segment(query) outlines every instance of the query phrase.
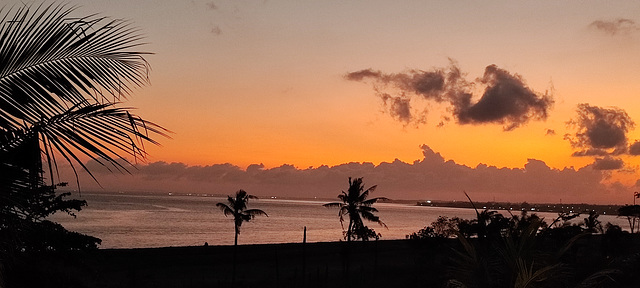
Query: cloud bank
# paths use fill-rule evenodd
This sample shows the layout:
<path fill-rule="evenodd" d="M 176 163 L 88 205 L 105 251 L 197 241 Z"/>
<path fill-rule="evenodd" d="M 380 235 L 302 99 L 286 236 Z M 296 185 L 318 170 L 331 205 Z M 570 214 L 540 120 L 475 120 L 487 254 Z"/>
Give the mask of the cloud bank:
<path fill-rule="evenodd" d="M 397 199 L 419 199 L 464 200 L 463 191 L 467 191 L 474 199 L 481 200 L 544 202 L 570 201 L 583 202 L 612 202 L 616 193 L 600 182 L 606 178 L 606 171 L 597 170 L 611 167 L 607 159 L 596 164 L 578 169 L 571 168 L 553 169 L 540 160 L 529 159 L 523 168 L 500 168 L 483 164 L 472 167 L 459 164 L 445 158 L 427 146 L 422 145 L 423 159 L 408 163 L 397 160 L 376 165 L 369 163 L 348 163 L 340 165 L 301 169 L 286 164 L 275 168 L 266 168 L 261 164 L 253 164 L 244 169 L 228 163 L 203 166 L 190 166 L 183 163 L 156 162 L 145 165 L 138 165 L 131 175 L 114 175 L 95 162 L 87 162 L 88 166 L 96 175 L 105 189 L 115 191 L 135 191 L 222 194 L 230 194 L 241 188 L 261 197 L 271 196 L 332 199 L 347 187 L 347 177 L 363 177 L 366 186 L 378 185 L 377 195 Z M 80 179 L 84 190 L 99 189 L 88 179 Z"/>
<path fill-rule="evenodd" d="M 425 123 L 425 116 L 428 112 L 427 108 L 414 108 L 412 103 L 421 100 L 439 103 L 446 102 L 451 106 L 450 112 L 458 124 L 485 124 L 490 123 L 503 125 L 505 130 L 512 130 L 527 123 L 531 120 L 545 120 L 554 102 L 551 95 L 538 93 L 529 88 L 519 74 L 513 74 L 494 65 L 487 66 L 483 76 L 471 82 L 466 80 L 465 75 L 453 60 L 448 68 L 436 68 L 429 71 L 417 70 L 411 70 L 401 73 L 385 73 L 371 69 L 365 69 L 349 73 L 344 76 L 346 80 L 362 82 L 371 81 L 377 96 L 382 99 L 385 108 L 393 118 L 405 124 L 420 124 Z M 471 91 L 477 84 L 485 87 L 484 92 L 475 101 Z"/>

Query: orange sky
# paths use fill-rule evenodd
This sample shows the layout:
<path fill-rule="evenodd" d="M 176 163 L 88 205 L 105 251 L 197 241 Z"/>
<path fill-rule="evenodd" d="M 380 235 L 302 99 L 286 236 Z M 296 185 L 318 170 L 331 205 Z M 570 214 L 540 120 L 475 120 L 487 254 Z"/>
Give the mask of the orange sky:
<path fill-rule="evenodd" d="M 619 1 L 614 5 L 600 1 L 404 1 L 400 4 L 389 1 L 169 1 L 81 0 L 79 13 L 95 13 L 129 19 L 142 30 L 148 43 L 143 49 L 156 53 L 147 59 L 151 65 L 151 85 L 136 90 L 127 104 L 138 108 L 138 114 L 175 132 L 170 140 L 162 140 L 162 147 L 149 147 L 150 161 L 181 162 L 191 166 L 229 163 L 244 168 L 253 163 L 263 163 L 267 169 L 290 163 L 299 169 L 352 162 L 391 162 L 395 159 L 410 163 L 424 158 L 420 146 L 425 144 L 445 158 L 470 167 L 483 163 L 491 166 L 521 168 L 531 159 L 542 160 L 551 168 L 583 167 L 594 162 L 594 157 L 571 157 L 574 150 L 562 135 L 576 132 L 567 128 L 566 122 L 576 116 L 576 106 L 581 103 L 602 107 L 620 107 L 634 120 L 640 122 L 640 52 L 639 2 Z M 427 123 L 406 125 L 390 116 L 370 82 L 347 81 L 344 77 L 347 73 L 369 68 L 387 73 L 402 73 L 414 69 L 428 71 L 449 66 L 449 58 L 455 60 L 470 82 L 482 76 L 486 66 L 494 64 L 510 73 L 520 75 L 528 87 L 540 94 L 551 91 L 555 102 L 545 122 L 532 120 L 511 131 L 503 131 L 501 124 L 459 125 L 451 114 L 449 104 L 430 101 L 413 101 L 412 109 L 428 109 Z M 622 155 L 626 172 L 609 171 L 614 177 L 604 181 L 610 183 L 620 180 L 631 191 L 638 177 L 639 156 Z M 640 130 L 631 130 L 626 135 L 630 144 L 640 139 Z M 453 118 L 442 127 L 436 127 L 444 115 Z M 473 102 L 478 100 L 484 87 L 476 86 Z M 610 26 L 595 26 L 593 21 L 601 21 Z M 547 129 L 555 130 L 555 135 L 547 135 Z"/>

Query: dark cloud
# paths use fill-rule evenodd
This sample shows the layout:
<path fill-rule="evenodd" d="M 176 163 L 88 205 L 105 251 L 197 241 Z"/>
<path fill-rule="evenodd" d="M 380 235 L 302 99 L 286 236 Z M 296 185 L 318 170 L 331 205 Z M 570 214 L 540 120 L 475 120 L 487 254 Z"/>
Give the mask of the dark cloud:
<path fill-rule="evenodd" d="M 444 100 L 441 94 L 444 92 L 445 78 L 444 72 L 440 70 L 431 71 L 411 70 L 405 73 L 391 74 L 385 74 L 380 71 L 375 71 L 371 69 L 367 69 L 349 73 L 345 75 L 345 79 L 352 81 L 363 81 L 369 79 L 373 80 L 379 84 L 387 85 L 391 85 L 402 91 L 413 93 L 428 99 Z"/>
<path fill-rule="evenodd" d="M 484 76 L 478 81 L 486 86 L 485 92 L 479 100 L 473 104 L 470 103 L 470 97 L 464 95 L 464 100 L 460 102 L 459 106 L 455 107 L 455 111 L 459 122 L 463 124 L 470 123 L 494 123 L 505 124 L 505 130 L 511 130 L 527 122 L 531 119 L 538 120 L 543 120 L 547 118 L 548 111 L 553 102 L 552 98 L 548 95 L 539 95 L 527 87 L 519 75 L 513 75 L 505 70 L 501 69 L 494 65 L 491 65 L 486 67 Z"/>
<path fill-rule="evenodd" d="M 596 158 L 593 164 L 592 165 L 593 169 L 598 170 L 618 170 L 623 168 L 624 167 L 624 163 L 621 159 L 612 157 L 611 156 L 607 156 L 603 158 Z"/>
<path fill-rule="evenodd" d="M 415 118 L 412 116 L 410 100 L 409 98 L 395 97 L 391 96 L 388 94 L 382 94 L 381 97 L 383 101 L 385 106 L 388 110 L 391 116 L 402 122 L 409 123 Z"/>
<path fill-rule="evenodd" d="M 583 103 L 578 105 L 577 113 L 577 117 L 567 122 L 568 126 L 577 130 L 573 135 L 568 134 L 564 136 L 571 144 L 573 148 L 578 150 L 573 156 L 588 156 L 608 154 L 609 155 L 619 155 L 627 152 L 627 132 L 631 129 L 633 129 L 635 124 L 629 116 L 623 109 L 617 108 L 604 108 Z"/>
<path fill-rule="evenodd" d="M 599 149 L 589 148 L 591 149 L 587 149 L 573 152 L 572 155 L 572 156 L 576 157 L 589 156 L 606 156 L 611 154 L 606 150 L 604 149 Z"/>
<path fill-rule="evenodd" d="M 344 76 L 346 80 L 355 81 L 362 81 L 366 79 L 367 78 L 372 78 L 376 79 L 378 78 L 382 78 L 382 73 L 379 71 L 375 71 L 369 68 L 370 69 L 365 69 L 358 71 L 349 73 Z"/>
<path fill-rule="evenodd" d="M 218 6 L 213 2 L 207 2 L 206 5 L 208 9 L 213 10 L 217 10 L 218 8 Z"/>
<path fill-rule="evenodd" d="M 387 100 L 394 99 L 399 103 L 398 99 L 402 99 L 402 108 L 410 108 L 409 102 L 415 97 L 428 101 L 447 102 L 452 106 L 450 110 L 459 124 L 477 124 L 494 123 L 504 125 L 504 130 L 511 130 L 520 126 L 531 120 L 545 120 L 554 100 L 550 95 L 537 93 L 527 87 L 520 75 L 510 73 L 493 65 L 487 66 L 483 77 L 473 82 L 468 82 L 455 62 L 451 61 L 450 66 L 445 69 L 432 69 L 431 71 L 413 70 L 403 73 L 389 74 L 370 69 L 361 70 L 346 74 L 345 79 L 353 81 L 371 81 L 377 94 L 387 105 Z M 417 118 L 412 115 L 423 115 L 427 113 L 427 107 L 410 113 L 398 113 L 398 109 L 389 109 L 390 113 L 397 119 L 406 123 L 411 122 L 421 122 L 424 118 Z M 476 85 L 482 85 L 487 88 L 477 101 L 473 101 L 472 88 Z M 385 92 L 392 89 L 395 93 Z"/>
<path fill-rule="evenodd" d="M 132 175 L 101 174 L 97 176 L 104 188 L 113 191 L 139 191 L 218 194 L 227 195 L 242 188 L 258 196 L 270 196 L 334 198 L 344 189 L 347 177 L 364 177 L 366 185 L 378 185 L 377 195 L 398 199 L 423 199 L 464 200 L 463 189 L 480 201 L 495 199 L 506 201 L 549 202 L 561 195 L 563 201 L 573 200 L 582 202 L 611 201 L 603 198 L 607 187 L 601 183 L 606 171 L 592 169 L 593 165 L 578 169 L 571 168 L 557 169 L 550 168 L 544 161 L 529 159 L 523 168 L 502 168 L 481 164 L 471 167 L 447 160 L 439 153 L 424 144 L 422 148 L 423 158 L 409 163 L 398 160 L 377 164 L 369 163 L 346 163 L 340 165 L 301 169 L 286 164 L 278 167 L 266 168 L 261 164 L 254 164 L 244 169 L 231 164 L 218 164 L 203 166 L 191 166 L 179 163 L 154 162 L 132 170 Z M 95 183 L 85 176 L 81 181 L 85 190 L 101 188 L 90 186 Z M 604 160 L 597 165 L 604 165 Z"/>
<path fill-rule="evenodd" d="M 222 31 L 220 27 L 218 26 L 214 26 L 211 30 L 210 32 L 215 35 L 218 36 L 222 34 Z"/>
<path fill-rule="evenodd" d="M 634 143 L 629 146 L 629 148 L 628 153 L 635 156 L 640 155 L 640 141 L 635 141 Z"/>
<path fill-rule="evenodd" d="M 640 27 L 633 20 L 620 18 L 613 20 L 598 20 L 591 23 L 589 27 L 596 30 L 601 31 L 607 34 L 613 35 L 627 33 L 631 33 L 640 30 Z"/>
<path fill-rule="evenodd" d="M 551 129 L 547 129 L 546 132 L 545 136 L 546 135 L 551 136 L 557 135 L 556 134 L 555 130 Z"/>

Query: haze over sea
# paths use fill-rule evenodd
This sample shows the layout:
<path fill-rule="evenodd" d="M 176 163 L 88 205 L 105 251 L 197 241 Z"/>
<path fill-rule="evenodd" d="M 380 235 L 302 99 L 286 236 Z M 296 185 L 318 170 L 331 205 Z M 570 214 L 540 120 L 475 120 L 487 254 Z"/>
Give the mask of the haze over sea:
<path fill-rule="evenodd" d="M 210 245 L 233 245 L 233 219 L 225 216 L 214 204 L 226 201 L 227 198 L 178 195 L 98 193 L 90 193 L 84 192 L 81 198 L 87 200 L 88 206 L 78 213 L 76 218 L 63 214 L 54 215 L 51 219 L 70 230 L 101 238 L 102 242 L 101 248 L 134 248 L 202 245 L 206 242 Z M 270 217 L 258 217 L 251 221 L 242 224 L 239 244 L 258 244 L 303 242 L 303 228 L 307 226 L 307 242 L 316 242 L 339 241 L 342 237 L 342 229 L 338 221 L 338 208 L 326 208 L 321 205 L 328 201 L 270 199 L 252 199 L 249 204 L 249 208 L 258 208 L 268 213 Z M 382 239 L 404 239 L 407 235 L 417 231 L 435 221 L 438 216 L 458 217 L 466 219 L 475 219 L 475 211 L 471 209 L 417 206 L 391 203 L 377 203 L 374 207 L 378 208 L 380 219 L 387 225 L 388 229 L 371 222 L 369 226 L 382 234 Z M 604 225 L 608 222 L 627 228 L 626 220 L 611 215 L 601 215 L 599 219 Z M 556 213 L 536 212 L 550 224 L 557 216 Z M 587 215 L 581 215 L 575 221 L 581 221 Z M 498 211 L 508 217 L 508 211 Z"/>

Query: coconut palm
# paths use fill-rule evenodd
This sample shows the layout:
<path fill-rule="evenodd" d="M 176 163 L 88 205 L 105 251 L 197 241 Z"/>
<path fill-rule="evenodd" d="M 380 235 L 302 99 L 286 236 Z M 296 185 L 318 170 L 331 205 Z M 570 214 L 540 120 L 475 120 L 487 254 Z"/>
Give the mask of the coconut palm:
<path fill-rule="evenodd" d="M 68 194 L 56 195 L 54 189 L 62 184 L 56 169 L 60 160 L 68 162 L 77 174 L 76 167 L 82 167 L 93 177 L 82 162 L 90 158 L 110 169 L 125 171 L 128 161 L 146 158 L 144 142 L 158 144 L 150 136 L 166 134 L 166 130 L 131 113 L 131 108 L 119 106 L 134 87 L 147 84 L 149 67 L 143 56 L 148 53 L 135 51 L 142 43 L 140 34 L 125 21 L 96 16 L 72 17 L 76 8 L 61 4 L 34 6 L 26 5 L 15 8 L 0 8 L 0 219 L 7 222 L 0 223 L 0 251 L 7 243 L 14 248 L 18 246 L 12 239 L 25 239 L 18 236 L 22 227 L 41 222 L 43 218 L 57 211 L 71 213 L 85 205 L 84 201 L 71 202 L 61 199 Z M 49 184 L 45 184 L 44 167 L 47 167 Z"/>
<path fill-rule="evenodd" d="M 117 170 L 126 171 L 122 163 L 130 163 L 122 157 L 130 156 L 134 159 L 143 159 L 146 154 L 143 142 L 156 143 L 148 134 L 166 135 L 166 130 L 130 113 L 131 108 L 119 107 L 119 103 L 125 99 L 134 86 L 146 84 L 149 67 L 143 56 L 148 53 L 131 50 L 142 44 L 140 34 L 125 21 L 95 16 L 75 18 L 71 16 L 76 7 L 52 4 L 34 7 L 25 5 L 16 9 L 0 10 L 0 173 L 0 186 L 8 193 L 33 188 L 42 184 L 43 163 L 47 163 L 50 180 L 54 184 L 57 169 L 56 156 L 85 169 L 82 159 L 90 158 L 101 164 Z"/>
<path fill-rule="evenodd" d="M 268 217 L 267 213 L 259 209 L 247 209 L 247 205 L 250 199 L 258 199 L 256 196 L 248 194 L 247 192 L 241 189 L 237 191 L 235 197 L 228 196 L 227 203 L 217 203 L 216 206 L 220 208 L 223 212 L 225 216 L 232 215 L 234 219 L 235 235 L 234 246 L 237 246 L 238 238 L 239 233 L 240 235 L 240 229 L 243 222 L 247 222 L 253 219 L 258 215 L 263 215 Z"/>
<path fill-rule="evenodd" d="M 377 223 L 386 228 L 386 225 L 374 213 L 379 211 L 375 208 L 371 206 L 379 200 L 389 200 L 384 197 L 380 197 L 368 199 L 370 193 L 374 192 L 377 187 L 377 184 L 365 190 L 362 178 L 356 178 L 352 180 L 349 176 L 349 187 L 347 192 L 343 191 L 338 197 L 342 202 L 327 203 L 322 206 L 327 207 L 339 207 L 340 209 L 338 213 L 340 222 L 344 230 L 344 217 L 346 214 L 349 218 L 349 224 L 346 233 L 347 242 L 354 238 L 362 238 L 364 241 L 371 230 L 363 224 L 363 219 Z"/>

